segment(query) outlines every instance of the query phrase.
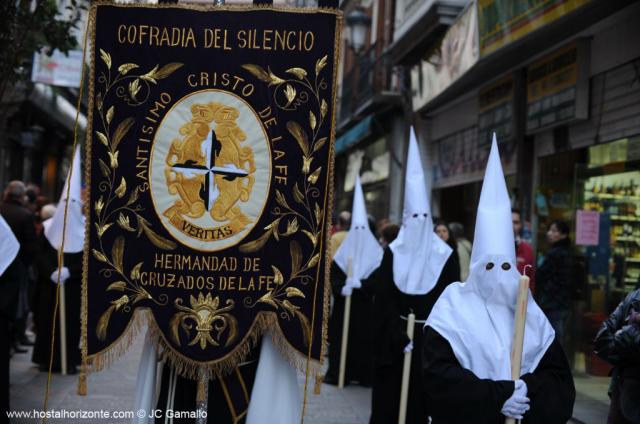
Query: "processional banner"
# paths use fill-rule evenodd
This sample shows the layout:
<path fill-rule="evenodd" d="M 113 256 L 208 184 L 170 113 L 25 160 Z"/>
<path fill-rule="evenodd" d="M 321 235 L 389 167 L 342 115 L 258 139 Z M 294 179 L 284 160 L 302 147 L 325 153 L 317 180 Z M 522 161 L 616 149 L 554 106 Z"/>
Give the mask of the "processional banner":
<path fill-rule="evenodd" d="M 145 319 L 160 353 L 184 375 L 196 379 L 204 369 L 212 373 L 223 373 L 241 361 L 267 327 L 283 354 L 296 365 L 318 365 L 323 355 L 328 305 L 326 253 L 332 189 L 335 87 L 341 15 L 336 9 L 292 9 L 272 7 L 200 7 L 185 5 L 150 6 L 97 3 L 90 10 L 90 73 L 86 179 L 89 189 L 86 211 L 88 236 L 84 254 L 83 308 L 83 353 L 90 370 L 99 370 L 122 354 Z"/>

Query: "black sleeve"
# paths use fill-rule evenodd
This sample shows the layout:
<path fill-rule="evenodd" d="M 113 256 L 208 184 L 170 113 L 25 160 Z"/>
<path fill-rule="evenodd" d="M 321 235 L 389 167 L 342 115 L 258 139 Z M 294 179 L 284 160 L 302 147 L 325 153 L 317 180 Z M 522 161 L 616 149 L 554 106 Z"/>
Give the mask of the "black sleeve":
<path fill-rule="evenodd" d="M 375 345 L 375 357 L 377 365 L 389 365 L 397 359 L 397 356 L 402 354 L 404 348 L 410 341 L 406 333 L 406 323 L 400 319 L 399 298 L 400 293 L 393 280 L 393 254 L 388 247 L 385 250 L 381 265 L 376 275 L 375 287 L 374 306 L 374 333 L 378 336 L 379 340 Z"/>
<path fill-rule="evenodd" d="M 573 379 L 565 354 L 558 341 L 554 340 L 533 373 L 525 374 L 520 378 L 526 383 L 530 402 L 530 410 L 525 413 L 525 423 L 563 424 L 571 419 L 576 395 Z"/>
<path fill-rule="evenodd" d="M 330 280 L 332 292 L 334 297 L 342 296 L 341 291 L 342 288 L 345 284 L 346 278 L 346 274 L 342 270 L 336 263 L 335 261 L 332 261 L 330 267 Z"/>
<path fill-rule="evenodd" d="M 514 382 L 506 380 L 496 381 L 488 379 L 480 379 L 472 372 L 462 367 L 456 358 L 450 345 L 439 333 L 430 327 L 426 327 L 423 348 L 423 378 L 428 399 L 428 406 L 433 418 L 434 423 L 462 424 L 473 423 L 491 423 L 504 422 L 504 417 L 500 412 L 505 401 L 514 393 Z"/>
<path fill-rule="evenodd" d="M 629 307 L 635 292 L 631 292 L 626 299 L 621 302 L 605 322 L 604 321 L 594 340 L 594 347 L 597 355 L 614 365 L 623 365 L 637 366 L 640 361 L 640 328 L 636 325 L 625 325 L 625 321 L 629 313 Z"/>

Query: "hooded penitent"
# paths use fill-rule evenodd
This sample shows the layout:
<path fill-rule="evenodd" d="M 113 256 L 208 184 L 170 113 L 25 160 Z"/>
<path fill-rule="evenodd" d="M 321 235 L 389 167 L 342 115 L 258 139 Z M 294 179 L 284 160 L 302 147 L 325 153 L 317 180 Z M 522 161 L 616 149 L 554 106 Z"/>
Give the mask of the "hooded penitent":
<path fill-rule="evenodd" d="M 433 224 L 420 156 L 414 130 L 411 128 L 406 174 L 403 219 L 402 226 L 397 237 L 390 245 L 393 255 L 393 269 L 394 281 L 398 289 L 406 294 L 415 295 L 421 295 L 429 293 L 435 286 L 446 262 L 452 252 L 451 248 L 434 233 Z"/>
<path fill-rule="evenodd" d="M 496 139 L 494 135 L 478 207 L 474 241 L 472 251 L 469 277 L 466 283 L 455 283 L 449 286 L 435 304 L 426 324 L 434 329 L 449 342 L 457 359 L 463 367 L 469 369 L 478 377 L 496 380 L 511 380 L 510 363 L 511 346 L 514 333 L 514 317 L 519 277 L 516 267 L 515 245 L 511 220 L 511 206 L 500 161 Z M 556 335 L 547 319 L 529 294 L 521 371 L 521 375 L 534 371 Z"/>
<path fill-rule="evenodd" d="M 55 213 L 53 217 L 43 222 L 44 232 L 45 236 L 49 242 L 56 250 L 60 248 L 62 241 L 65 211 L 65 205 L 68 201 L 67 219 L 66 232 L 64 244 L 64 253 L 76 253 L 82 251 L 84 244 L 84 239 L 85 219 L 82 210 L 81 177 L 80 150 L 78 146 L 74 154 L 73 165 L 63 187 L 62 194 Z M 67 183 L 68 185 L 71 178 L 69 196 L 67 199 Z"/>
<path fill-rule="evenodd" d="M 7 223 L 1 215 L 0 217 L 0 275 L 2 275 L 6 269 L 13 261 L 19 252 L 20 246 L 15 236 Z"/>
<path fill-rule="evenodd" d="M 383 250 L 370 229 L 367 216 L 364 197 L 359 176 L 357 176 L 354 191 L 351 225 L 350 229 L 345 239 L 337 251 L 334 260 L 337 264 L 347 276 L 345 286 L 350 290 L 361 287 L 361 280 L 366 279 L 373 271 L 379 267 L 383 256 Z M 349 270 L 349 262 L 351 262 L 351 270 Z"/>

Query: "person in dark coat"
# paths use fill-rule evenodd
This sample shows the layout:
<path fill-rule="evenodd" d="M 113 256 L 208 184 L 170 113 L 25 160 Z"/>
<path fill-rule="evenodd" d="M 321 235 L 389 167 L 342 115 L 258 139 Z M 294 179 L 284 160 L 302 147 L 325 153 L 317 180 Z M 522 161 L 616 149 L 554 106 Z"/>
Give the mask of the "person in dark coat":
<path fill-rule="evenodd" d="M 557 220 L 550 223 L 546 238 L 550 244 L 550 248 L 536 274 L 536 279 L 538 287 L 537 291 L 539 304 L 552 325 L 561 344 L 564 342 L 565 327 L 569 315 L 571 288 L 570 278 L 571 260 L 571 246 L 569 236 L 569 226 L 563 221 Z"/>
<path fill-rule="evenodd" d="M 613 365 L 612 380 L 609 393 L 611 401 L 607 424 L 628 424 L 640 422 L 640 289 L 632 292 L 621 302 L 610 316 L 602 325 L 595 338 L 594 344 L 596 354 Z"/>

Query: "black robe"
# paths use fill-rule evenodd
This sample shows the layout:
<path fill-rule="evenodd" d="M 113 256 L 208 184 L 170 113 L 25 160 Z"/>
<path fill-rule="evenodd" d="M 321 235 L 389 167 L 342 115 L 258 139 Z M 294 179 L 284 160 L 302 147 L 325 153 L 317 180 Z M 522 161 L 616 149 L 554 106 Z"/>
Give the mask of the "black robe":
<path fill-rule="evenodd" d="M 252 390 L 256 374 L 260 349 L 259 343 L 249 354 L 246 359 L 229 374 L 210 381 L 208 391 L 207 423 L 218 424 L 240 424 L 245 422 Z M 177 376 L 176 387 L 174 397 L 173 411 L 196 411 L 197 381 Z M 161 417 L 156 418 L 155 423 L 164 424 L 171 370 L 169 365 L 165 364 L 162 375 L 161 388 L 156 407 L 163 412 Z M 196 419 L 182 418 L 175 418 L 173 423 L 195 423 Z"/>
<path fill-rule="evenodd" d="M 423 348 L 423 374 L 429 411 L 433 419 L 432 424 L 465 424 L 469 423 L 484 424 L 503 424 L 506 418 L 500 412 L 505 401 L 514 393 L 514 382 L 509 380 L 496 381 L 488 379 L 480 379 L 471 371 L 462 367 L 456 358 L 450 344 L 434 329 L 428 326 L 425 330 Z M 521 378 L 527 386 L 531 409 L 525 413 L 523 423 L 539 424 L 564 424 L 571 418 L 575 399 L 575 389 L 571 372 L 565 354 L 555 338 L 533 373 L 524 374 Z"/>
<path fill-rule="evenodd" d="M 34 264 L 37 272 L 37 286 L 34 298 L 34 321 L 36 332 L 36 338 L 31 361 L 39 365 L 42 371 L 48 370 L 50 358 L 52 319 L 55 306 L 57 285 L 50 280 L 51 274 L 58 268 L 57 252 L 50 244 L 43 234 L 39 239 L 39 253 Z M 74 373 L 81 362 L 81 353 L 79 348 L 81 327 L 81 293 L 82 253 L 64 254 L 64 266 L 69 269 L 70 277 L 62 286 L 65 292 L 67 369 L 69 373 Z M 53 371 L 60 372 L 60 326 L 59 310 L 56 316 L 56 336 L 54 348 Z"/>
<path fill-rule="evenodd" d="M 345 385 L 351 381 L 355 381 L 364 386 L 371 386 L 373 377 L 373 360 L 371 353 L 373 346 L 372 308 L 373 298 L 373 292 L 354 288 L 351 298 L 351 306 L 349 326 L 349 335 L 345 373 Z M 330 271 L 331 284 L 334 301 L 328 326 L 329 351 L 328 352 L 329 366 L 324 380 L 337 383 L 339 374 L 340 357 L 344 317 L 345 299 L 341 294 L 341 290 L 345 283 L 346 275 L 336 263 L 332 261 Z"/>
<path fill-rule="evenodd" d="M 375 285 L 374 314 L 374 334 L 376 335 L 374 353 L 374 363 L 375 369 L 370 424 L 385 424 L 397 422 L 398 418 L 404 356 L 404 348 L 410 342 L 406 332 L 407 324 L 406 317 L 411 312 L 415 313 L 416 322 L 414 330 L 413 349 L 409 387 L 406 424 L 415 423 L 423 424 L 427 422 L 428 412 L 422 380 L 422 328 L 436 301 L 448 285 L 460 279 L 460 269 L 457 255 L 453 252 L 445 264 L 435 287 L 426 295 L 408 295 L 401 292 L 393 281 L 393 252 L 386 247 L 381 265 L 370 283 Z"/>

